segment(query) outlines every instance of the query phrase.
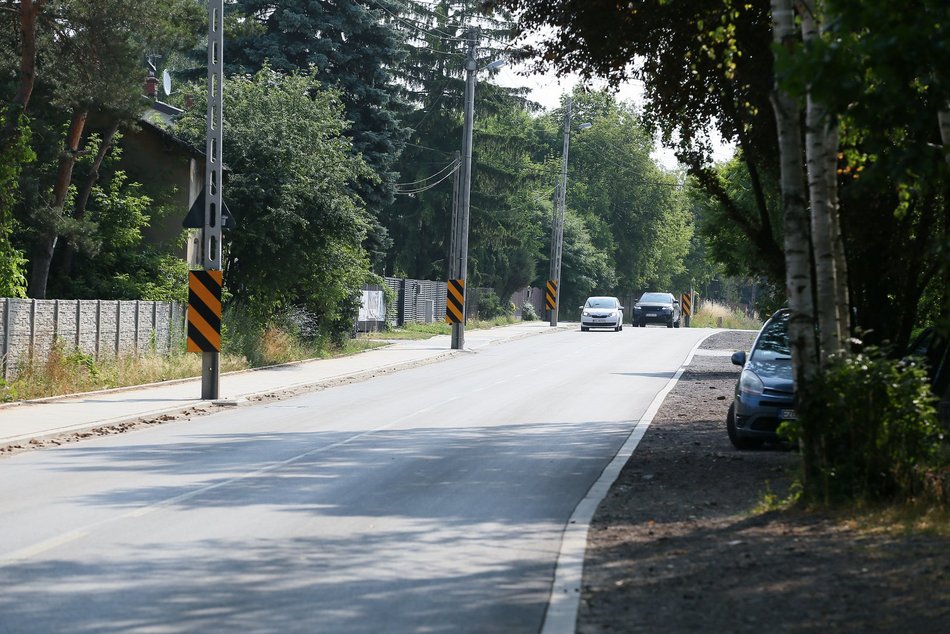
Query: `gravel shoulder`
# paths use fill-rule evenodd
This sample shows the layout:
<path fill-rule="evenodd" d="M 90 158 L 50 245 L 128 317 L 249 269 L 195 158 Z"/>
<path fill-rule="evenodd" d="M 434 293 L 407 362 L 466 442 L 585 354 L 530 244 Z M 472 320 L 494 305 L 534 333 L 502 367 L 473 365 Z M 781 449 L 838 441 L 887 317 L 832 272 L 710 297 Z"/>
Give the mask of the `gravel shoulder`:
<path fill-rule="evenodd" d="M 730 363 L 728 352 L 750 348 L 754 333 L 724 332 L 707 339 L 661 407 L 646 434 L 595 514 L 589 530 L 577 627 L 578 634 L 614 632 L 884 632 L 950 632 L 950 539 L 926 532 L 861 528 L 848 518 L 828 513 L 806 513 L 795 510 L 768 510 L 767 498 L 787 496 L 798 460 L 794 452 L 777 446 L 741 453 L 729 444 L 724 422 L 739 369 Z"/>

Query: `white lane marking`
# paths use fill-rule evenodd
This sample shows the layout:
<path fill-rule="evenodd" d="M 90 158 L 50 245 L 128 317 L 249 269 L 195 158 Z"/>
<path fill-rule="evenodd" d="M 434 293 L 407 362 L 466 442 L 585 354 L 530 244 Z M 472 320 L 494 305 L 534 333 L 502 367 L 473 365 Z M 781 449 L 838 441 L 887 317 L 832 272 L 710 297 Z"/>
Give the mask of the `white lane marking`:
<path fill-rule="evenodd" d="M 0 563 L 1 566 L 29 559 L 50 550 L 77 540 L 87 536 L 89 534 L 82 530 L 75 530 L 63 534 L 14 551 L 4 556 Z"/>
<path fill-rule="evenodd" d="M 222 481 L 211 484 L 102 520 L 22 548 L 0 556 L 0 568 L 29 559 L 66 544 L 82 539 L 103 526 L 131 518 L 139 518 L 153 512 L 199 496 L 210 491 L 233 484 L 240 481 L 274 471 L 307 457 L 331 450 L 363 438 L 367 436 L 393 427 L 405 421 L 445 405 L 460 398 L 460 396 L 454 396 L 432 405 L 416 410 L 389 423 L 360 433 L 328 445 L 315 448 L 292 457 Z"/>
<path fill-rule="evenodd" d="M 647 410 L 637 423 L 627 440 L 575 508 L 563 532 L 550 597 L 540 634 L 574 634 L 581 594 L 583 566 L 590 523 L 596 510 L 645 434 L 666 396 L 674 387 L 702 343 L 714 333 L 710 333 L 696 344 L 676 373 L 654 398 Z"/>

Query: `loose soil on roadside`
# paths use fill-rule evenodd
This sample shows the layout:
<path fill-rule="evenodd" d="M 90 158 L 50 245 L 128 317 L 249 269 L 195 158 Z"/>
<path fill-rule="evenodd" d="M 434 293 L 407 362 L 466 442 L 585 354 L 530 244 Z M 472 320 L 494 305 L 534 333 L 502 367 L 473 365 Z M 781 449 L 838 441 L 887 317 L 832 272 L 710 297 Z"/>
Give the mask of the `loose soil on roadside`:
<path fill-rule="evenodd" d="M 929 532 L 863 527 L 841 514 L 769 509 L 764 500 L 786 498 L 799 460 L 795 452 L 778 446 L 740 453 L 729 444 L 724 422 L 739 370 L 730 363 L 729 352 L 750 348 L 754 333 L 726 331 L 706 340 L 660 409 L 644 437 L 596 513 L 589 531 L 577 628 L 579 634 L 615 632 L 900 632 L 904 634 L 950 632 L 950 539 Z"/>

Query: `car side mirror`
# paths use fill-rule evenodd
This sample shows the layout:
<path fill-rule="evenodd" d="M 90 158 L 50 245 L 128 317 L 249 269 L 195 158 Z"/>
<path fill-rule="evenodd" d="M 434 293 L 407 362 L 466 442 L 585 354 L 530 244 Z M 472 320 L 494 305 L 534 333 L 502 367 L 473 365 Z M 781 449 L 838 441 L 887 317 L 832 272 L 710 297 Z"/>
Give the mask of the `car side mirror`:
<path fill-rule="evenodd" d="M 584 306 L 579 306 L 579 309 L 583 310 L 584 308 Z"/>
<path fill-rule="evenodd" d="M 740 366 L 744 366 L 746 362 L 746 355 L 745 351 L 735 351 L 731 356 L 731 362 L 735 365 Z"/>

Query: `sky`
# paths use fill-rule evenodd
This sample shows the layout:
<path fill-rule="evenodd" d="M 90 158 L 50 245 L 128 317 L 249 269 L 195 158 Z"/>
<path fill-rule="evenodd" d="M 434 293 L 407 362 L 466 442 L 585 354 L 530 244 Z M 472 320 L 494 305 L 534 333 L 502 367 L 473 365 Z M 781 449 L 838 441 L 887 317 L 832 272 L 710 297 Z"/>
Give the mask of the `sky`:
<path fill-rule="evenodd" d="M 529 75 L 523 75 L 527 67 L 523 65 L 502 67 L 492 81 L 504 86 L 530 87 L 531 91 L 529 97 L 547 109 L 556 108 L 560 103 L 561 95 L 568 92 L 581 81 L 578 75 L 573 75 L 557 78 L 553 72 L 543 74 L 533 73 Z M 631 81 L 620 86 L 616 94 L 620 101 L 631 101 L 642 107 L 643 103 L 643 87 L 640 81 Z M 676 170 L 679 166 L 671 148 L 662 147 L 657 138 L 657 149 L 651 156 L 667 170 Z M 719 161 L 730 159 L 734 149 L 732 145 L 719 142 L 714 153 L 714 160 Z M 599 88 L 606 83 L 594 84 Z"/>

